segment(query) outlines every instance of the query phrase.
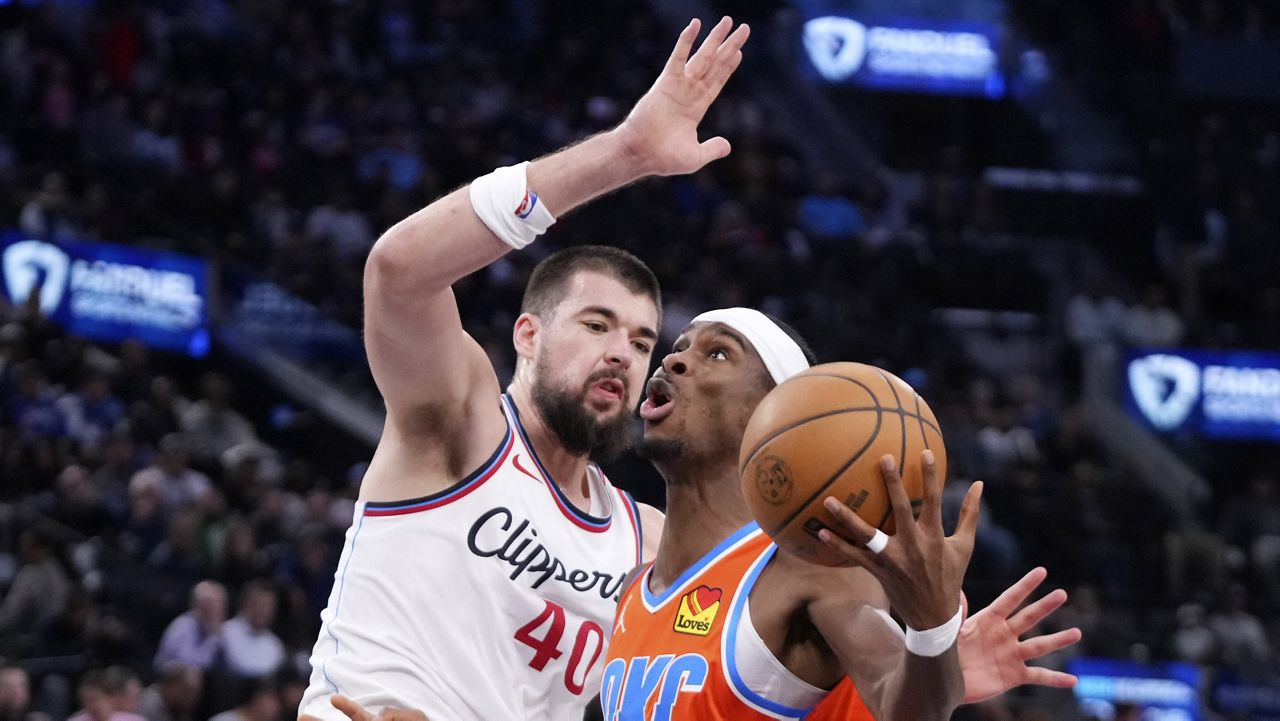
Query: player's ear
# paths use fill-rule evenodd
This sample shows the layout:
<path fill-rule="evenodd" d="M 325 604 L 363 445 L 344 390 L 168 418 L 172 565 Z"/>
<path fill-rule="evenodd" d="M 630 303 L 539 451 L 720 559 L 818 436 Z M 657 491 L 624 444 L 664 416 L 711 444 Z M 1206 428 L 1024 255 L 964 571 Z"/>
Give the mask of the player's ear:
<path fill-rule="evenodd" d="M 516 320 L 513 330 L 513 345 L 518 358 L 534 359 L 541 339 L 542 322 L 539 317 L 530 313 L 522 313 Z"/>

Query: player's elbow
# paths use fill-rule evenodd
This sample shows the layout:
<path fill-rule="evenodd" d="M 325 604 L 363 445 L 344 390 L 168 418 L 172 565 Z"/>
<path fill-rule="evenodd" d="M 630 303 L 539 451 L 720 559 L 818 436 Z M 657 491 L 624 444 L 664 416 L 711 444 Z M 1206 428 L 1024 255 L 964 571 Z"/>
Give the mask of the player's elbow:
<path fill-rule="evenodd" d="M 432 286 L 429 271 L 422 257 L 415 258 L 414 245 L 404 233 L 398 233 L 396 228 L 392 228 L 379 238 L 372 248 L 366 261 L 364 276 L 366 295 L 398 295 L 414 289 L 420 289 Z"/>

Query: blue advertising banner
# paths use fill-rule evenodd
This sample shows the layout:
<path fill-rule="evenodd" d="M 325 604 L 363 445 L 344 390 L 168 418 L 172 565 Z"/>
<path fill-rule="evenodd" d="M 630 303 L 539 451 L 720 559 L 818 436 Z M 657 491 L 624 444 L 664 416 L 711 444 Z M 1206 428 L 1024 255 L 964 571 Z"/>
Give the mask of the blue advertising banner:
<path fill-rule="evenodd" d="M 1097 658 L 1076 658 L 1068 662 L 1068 671 L 1079 677 L 1074 692 L 1083 712 L 1107 721 L 1113 718 L 1116 703 L 1128 703 L 1140 707 L 1143 721 L 1197 721 L 1201 720 L 1199 691 L 1201 684 L 1201 673 L 1194 665 L 1183 663 L 1148 665 L 1127 661 Z"/>
<path fill-rule="evenodd" d="M 1280 440 L 1280 354 L 1243 351 L 1145 350 L 1131 353 L 1126 360 L 1124 375 L 1125 401 L 1129 412 L 1155 430 L 1164 433 L 1190 431 L 1214 439 Z"/>
<path fill-rule="evenodd" d="M 999 98 L 1005 95 L 1006 83 L 1000 63 L 1000 32 L 996 24 L 960 19 L 853 15 L 846 7 L 820 2 L 798 3 L 804 19 L 802 27 L 802 72 L 832 83 L 852 84 L 874 89 L 897 90 L 953 95 L 957 94 Z"/>
<path fill-rule="evenodd" d="M 205 260 L 191 256 L 98 242 L 31 239 L 16 231 L 0 232 L 0 260 L 5 294 L 11 303 L 24 304 L 38 287 L 41 312 L 73 333 L 97 340 L 116 341 L 135 338 L 149 346 L 203 358 L 210 345 Z"/>

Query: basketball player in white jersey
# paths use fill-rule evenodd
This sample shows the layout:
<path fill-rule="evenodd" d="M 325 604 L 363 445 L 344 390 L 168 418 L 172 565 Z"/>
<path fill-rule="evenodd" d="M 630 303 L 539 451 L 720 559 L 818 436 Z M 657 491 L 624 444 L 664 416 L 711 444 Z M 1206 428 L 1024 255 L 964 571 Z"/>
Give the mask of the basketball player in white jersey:
<path fill-rule="evenodd" d="M 576 249 L 551 257 L 534 272 L 512 337 L 519 361 L 505 395 L 483 350 L 463 329 L 450 284 L 535 240 L 562 213 L 646 176 L 692 173 L 731 150 L 725 138 L 698 141 L 697 125 L 739 63 L 749 29 L 725 17 L 693 53 L 699 22 L 687 25 L 656 82 L 620 126 L 548 157 L 495 171 L 444 197 L 389 229 L 375 244 L 365 268 L 365 340 L 372 373 L 386 403 L 388 421 L 364 481 L 311 660 L 313 675 L 298 712 L 327 720 L 345 718 L 328 700 L 338 693 L 375 712 L 390 705 L 418 709 L 434 720 L 577 719 L 599 686 L 602 657 L 624 573 L 651 555 L 661 530 L 661 513 L 638 505 L 612 487 L 590 460 L 617 449 L 641 394 L 660 320 L 660 299 L 653 273 L 626 252 L 600 248 Z"/>

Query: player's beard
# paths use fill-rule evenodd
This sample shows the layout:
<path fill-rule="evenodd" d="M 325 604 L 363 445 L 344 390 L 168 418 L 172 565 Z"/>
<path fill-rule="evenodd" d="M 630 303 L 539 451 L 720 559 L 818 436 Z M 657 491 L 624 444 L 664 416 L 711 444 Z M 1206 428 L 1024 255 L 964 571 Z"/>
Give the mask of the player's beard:
<path fill-rule="evenodd" d="M 614 377 L 607 373 L 595 373 L 577 390 L 565 387 L 554 387 L 548 380 L 552 371 L 550 364 L 540 364 L 535 370 L 531 393 L 533 402 L 542 420 L 566 449 L 574 453 L 588 455 L 595 463 L 606 463 L 616 458 L 630 446 L 630 419 L 626 401 L 625 379 L 618 378 L 624 385 L 622 404 L 614 416 L 599 419 L 585 407 L 585 400 L 592 385 L 606 377 Z"/>

